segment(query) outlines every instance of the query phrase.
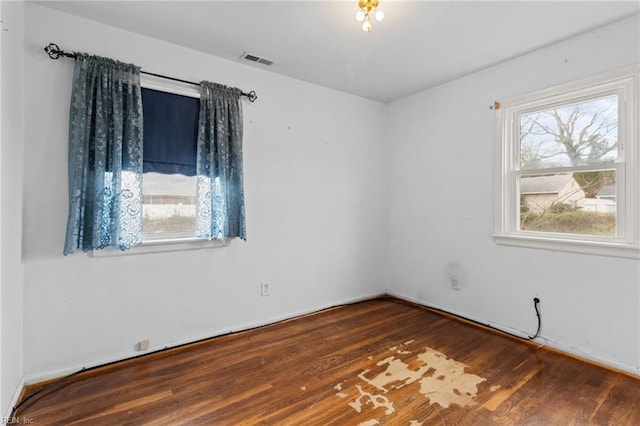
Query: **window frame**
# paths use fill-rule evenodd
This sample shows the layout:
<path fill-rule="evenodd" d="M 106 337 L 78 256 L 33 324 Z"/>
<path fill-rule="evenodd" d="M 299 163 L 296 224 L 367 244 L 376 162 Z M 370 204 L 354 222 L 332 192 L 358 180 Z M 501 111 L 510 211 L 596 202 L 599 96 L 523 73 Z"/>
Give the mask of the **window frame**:
<path fill-rule="evenodd" d="M 640 258 L 639 218 L 640 214 L 636 192 L 640 191 L 638 155 L 638 139 L 640 90 L 639 85 L 640 68 L 638 64 L 568 83 L 533 92 L 504 101 L 496 111 L 495 132 L 496 165 L 495 170 L 495 207 L 494 240 L 496 244 L 611 256 Z M 546 168 L 543 172 L 552 173 L 574 170 L 616 169 L 616 223 L 617 231 L 615 237 L 519 230 L 520 203 L 517 181 L 519 176 L 534 175 L 542 169 L 520 169 L 520 151 L 519 117 L 524 114 L 605 97 L 610 95 L 618 95 L 618 158 L 616 162 L 579 166 Z"/>

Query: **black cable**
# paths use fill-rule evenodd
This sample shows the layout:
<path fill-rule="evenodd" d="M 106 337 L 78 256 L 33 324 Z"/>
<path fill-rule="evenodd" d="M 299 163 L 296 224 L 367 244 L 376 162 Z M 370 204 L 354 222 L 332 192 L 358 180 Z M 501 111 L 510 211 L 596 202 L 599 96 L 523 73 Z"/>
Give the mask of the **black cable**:
<path fill-rule="evenodd" d="M 51 391 L 54 385 L 61 384 L 53 390 L 58 390 L 71 383 L 70 379 L 82 373 L 88 372 L 115 364 L 154 354 L 172 349 L 176 349 L 184 346 L 197 344 L 206 341 L 226 336 L 235 332 L 231 331 L 227 333 L 198 340 L 171 347 L 167 347 L 151 352 L 90 367 L 84 368 L 68 375 L 59 378 L 44 386 L 16 404 L 13 408 L 12 415 L 29 401 L 39 395 L 42 397 L 45 391 Z M 539 298 L 535 297 L 533 300 L 538 322 L 537 330 L 534 336 L 523 337 L 484 323 L 456 314 L 441 309 L 418 304 L 410 301 L 410 303 L 447 314 L 494 330 L 522 340 L 533 340 L 538 337 L 541 327 L 541 317 L 538 308 Z M 339 307 L 360 303 L 363 301 L 355 301 L 357 302 L 346 303 L 329 307 L 307 314 L 311 315 Z M 273 323 L 242 330 L 240 332 L 253 330 L 281 323 L 291 319 L 284 319 Z M 369 300 L 388 300 L 405 302 L 404 300 L 391 296 L 383 296 Z"/>
<path fill-rule="evenodd" d="M 528 340 L 533 340 L 538 337 L 540 331 L 541 325 L 541 318 L 540 313 L 538 309 L 538 304 L 540 301 L 540 299 L 536 297 L 533 299 L 534 303 L 534 308 L 536 312 L 538 323 L 537 330 L 534 336 L 528 336 Z"/>
<path fill-rule="evenodd" d="M 173 346 L 169 346 L 150 352 L 90 367 L 86 367 L 65 376 L 60 377 L 43 386 L 39 389 L 20 401 L 13 407 L 12 416 L 29 401 L 38 396 L 34 401 L 46 395 L 45 391 L 56 391 L 72 383 L 71 379 L 80 374 L 92 371 L 101 368 L 110 366 L 115 364 L 130 361 L 142 357 L 166 351 L 180 348 L 185 346 L 192 345 L 219 338 L 232 334 L 237 333 L 254 330 L 278 324 L 291 320 L 291 317 L 274 322 L 237 331 L 230 331 L 226 333 L 197 340 Z M 312 315 L 339 307 L 360 303 L 365 300 L 358 301 L 340 304 L 325 308 L 301 316 Z M 377 300 L 394 299 L 393 297 L 380 297 L 369 300 Z"/>
<path fill-rule="evenodd" d="M 423 306 L 429 309 L 443 313 L 460 319 L 469 322 L 476 324 L 480 326 L 489 328 L 493 330 L 510 336 L 522 340 L 533 340 L 538 337 L 541 327 L 541 317 L 537 305 L 540 301 L 540 299 L 536 297 L 534 300 L 534 306 L 538 320 L 537 330 L 534 336 L 524 336 L 518 335 L 491 325 L 492 324 L 486 324 L 481 322 L 458 314 L 452 313 L 443 309 L 439 308 L 432 307 L 427 305 L 421 305 L 417 303 L 413 303 L 419 306 Z"/>
<path fill-rule="evenodd" d="M 13 407 L 12 416 L 16 413 L 17 410 L 35 397 L 40 395 L 40 397 L 45 396 L 44 392 L 49 391 L 58 390 L 71 383 L 74 383 L 70 379 L 82 373 L 89 372 L 100 368 L 107 367 L 114 364 L 135 359 L 147 355 L 162 351 L 169 348 L 165 348 L 156 351 L 143 354 L 94 366 L 92 367 L 84 367 L 81 369 L 65 376 L 60 377 L 43 386 L 39 389 L 20 401 Z M 54 388 L 55 384 L 60 386 Z"/>

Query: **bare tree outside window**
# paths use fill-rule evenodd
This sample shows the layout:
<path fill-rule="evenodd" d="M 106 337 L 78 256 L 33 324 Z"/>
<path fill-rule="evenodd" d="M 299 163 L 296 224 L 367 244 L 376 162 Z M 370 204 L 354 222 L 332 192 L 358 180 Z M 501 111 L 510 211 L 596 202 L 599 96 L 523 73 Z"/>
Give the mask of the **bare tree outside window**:
<path fill-rule="evenodd" d="M 594 164 L 611 163 L 616 160 L 618 153 L 618 96 L 611 96 L 606 98 L 579 103 L 545 111 L 532 113 L 520 116 L 520 141 L 521 153 L 520 160 L 521 169 L 533 169 Z"/>
<path fill-rule="evenodd" d="M 618 158 L 620 148 L 618 144 L 618 96 L 610 96 L 555 108 L 520 115 L 520 135 L 519 156 L 520 170 L 527 173 L 519 175 L 520 201 L 520 230 L 614 236 L 616 232 L 616 200 L 615 195 L 616 169 L 611 167 Z M 601 195 L 606 188 L 607 196 Z"/>

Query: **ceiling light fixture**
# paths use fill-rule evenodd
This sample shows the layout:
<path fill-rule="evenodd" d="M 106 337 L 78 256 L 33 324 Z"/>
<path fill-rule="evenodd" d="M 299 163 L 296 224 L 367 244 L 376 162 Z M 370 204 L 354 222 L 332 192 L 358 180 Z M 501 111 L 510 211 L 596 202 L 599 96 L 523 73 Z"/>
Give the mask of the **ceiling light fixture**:
<path fill-rule="evenodd" d="M 377 10 L 379 0 L 359 0 L 359 10 L 356 14 L 356 20 L 359 22 L 363 22 L 362 26 L 362 30 L 366 32 L 371 32 L 372 27 L 371 22 L 372 15 L 376 21 L 382 21 L 384 18 L 384 14 L 381 10 Z"/>

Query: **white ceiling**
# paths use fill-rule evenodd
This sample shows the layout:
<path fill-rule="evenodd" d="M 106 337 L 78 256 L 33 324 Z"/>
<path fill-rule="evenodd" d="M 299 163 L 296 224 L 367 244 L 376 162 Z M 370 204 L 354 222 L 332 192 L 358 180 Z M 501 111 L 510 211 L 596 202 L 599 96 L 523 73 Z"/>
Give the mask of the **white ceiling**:
<path fill-rule="evenodd" d="M 236 61 L 248 62 L 238 59 L 244 51 L 276 61 L 273 66 L 254 65 L 277 73 L 383 102 L 389 102 L 501 62 L 539 48 L 640 12 L 640 1 L 414 1 L 380 0 L 380 8 L 386 15 L 384 22 L 373 22 L 373 32 L 364 34 L 355 18 L 357 0 L 345 1 L 96 1 L 46 1 L 41 4 L 69 13 Z M 72 51 L 73 46 L 62 46 Z"/>

